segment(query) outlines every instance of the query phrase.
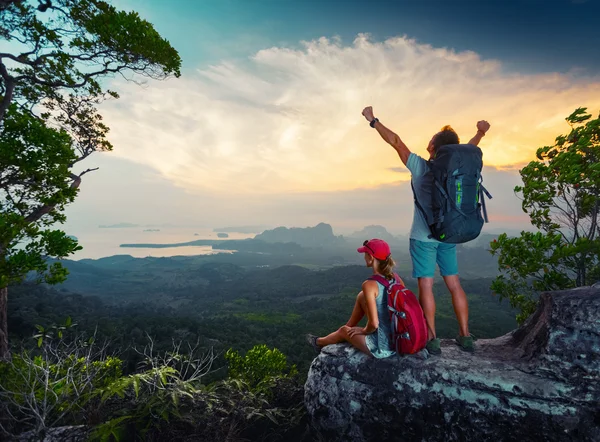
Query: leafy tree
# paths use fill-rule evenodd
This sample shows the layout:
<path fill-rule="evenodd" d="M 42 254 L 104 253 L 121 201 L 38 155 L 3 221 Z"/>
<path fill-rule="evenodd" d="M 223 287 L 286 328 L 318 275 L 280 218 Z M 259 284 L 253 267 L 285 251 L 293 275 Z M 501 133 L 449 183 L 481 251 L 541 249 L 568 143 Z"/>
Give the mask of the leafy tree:
<path fill-rule="evenodd" d="M 600 117 L 592 119 L 586 108 L 579 108 L 565 119 L 571 127 L 570 134 L 558 136 L 553 146 L 543 147 L 537 150 L 537 160 L 531 162 L 520 171 L 524 186 L 517 186 L 514 191 L 522 194 L 522 210 L 527 213 L 538 232 L 522 232 L 520 237 L 510 239 L 505 233 L 491 243 L 491 252 L 497 256 L 501 273 L 492 284 L 492 289 L 521 311 L 517 318 L 522 323 L 537 307 L 537 294 L 542 291 L 565 289 L 588 285 L 600 279 L 600 234 L 598 221 L 600 209 Z"/>
<path fill-rule="evenodd" d="M 76 241 L 50 226 L 65 221 L 64 207 L 76 197 L 83 175 L 95 169 L 76 172 L 75 167 L 94 152 L 113 149 L 107 138 L 108 129 L 96 107 L 107 98 L 118 98 L 118 93 L 102 88 L 101 78 L 118 74 L 124 77 L 137 74 L 154 79 L 163 79 L 180 75 L 181 61 L 177 52 L 151 25 L 136 13 L 120 11 L 102 0 L 64 0 L 16 1 L 0 2 L 0 37 L 12 51 L 0 53 L 0 358 L 8 357 L 7 310 L 8 285 L 20 281 L 29 271 L 37 271 L 40 281 L 55 283 L 65 280 L 67 272 L 58 262 L 48 266 L 46 258 L 64 258 L 79 249 Z"/>

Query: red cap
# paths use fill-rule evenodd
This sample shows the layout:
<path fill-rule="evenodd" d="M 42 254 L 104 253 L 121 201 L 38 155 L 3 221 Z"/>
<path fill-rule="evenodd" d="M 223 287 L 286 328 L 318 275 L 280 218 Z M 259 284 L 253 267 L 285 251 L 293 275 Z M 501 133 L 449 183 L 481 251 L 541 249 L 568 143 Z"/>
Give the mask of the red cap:
<path fill-rule="evenodd" d="M 360 253 L 367 253 L 379 260 L 383 261 L 387 259 L 391 255 L 391 251 L 389 246 L 384 240 L 378 239 L 370 239 L 372 240 L 367 240 L 362 244 L 364 245 L 356 250 Z"/>

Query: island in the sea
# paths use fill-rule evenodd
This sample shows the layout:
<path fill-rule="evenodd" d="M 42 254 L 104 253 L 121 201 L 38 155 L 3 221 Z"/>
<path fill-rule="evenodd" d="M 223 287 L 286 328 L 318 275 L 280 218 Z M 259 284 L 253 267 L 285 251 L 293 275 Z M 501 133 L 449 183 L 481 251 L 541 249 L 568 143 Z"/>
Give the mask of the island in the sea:
<path fill-rule="evenodd" d="M 229 235 L 227 233 L 219 232 L 217 235 L 218 238 L 229 238 Z"/>
<path fill-rule="evenodd" d="M 159 229 L 147 229 L 143 230 L 143 232 L 158 232 L 161 230 Z"/>
<path fill-rule="evenodd" d="M 99 228 L 132 228 L 139 227 L 139 225 L 138 224 L 126 223 L 117 223 L 119 224 L 107 225 L 99 225 Z"/>

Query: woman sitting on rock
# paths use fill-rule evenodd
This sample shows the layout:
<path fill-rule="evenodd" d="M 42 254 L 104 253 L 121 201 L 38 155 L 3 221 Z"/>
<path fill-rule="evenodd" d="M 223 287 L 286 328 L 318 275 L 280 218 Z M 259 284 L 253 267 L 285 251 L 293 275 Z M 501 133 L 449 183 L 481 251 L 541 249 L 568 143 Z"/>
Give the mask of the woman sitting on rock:
<path fill-rule="evenodd" d="M 382 284 L 373 280 L 366 280 L 362 285 L 362 291 L 358 294 L 351 317 L 346 324 L 334 332 L 324 337 L 319 337 L 312 335 L 307 335 L 307 340 L 318 353 L 322 347 L 329 345 L 346 341 L 366 354 L 379 358 L 384 358 L 395 354 L 390 341 L 391 325 L 389 317 L 385 288 Z M 372 268 L 374 275 L 380 275 L 389 280 L 393 280 L 395 276 L 393 270 L 395 263 L 392 257 L 389 245 L 381 239 L 372 239 L 364 242 L 363 246 L 356 250 L 360 253 L 364 253 L 366 266 Z M 357 326 L 360 321 L 366 314 L 367 322 L 365 328 Z"/>

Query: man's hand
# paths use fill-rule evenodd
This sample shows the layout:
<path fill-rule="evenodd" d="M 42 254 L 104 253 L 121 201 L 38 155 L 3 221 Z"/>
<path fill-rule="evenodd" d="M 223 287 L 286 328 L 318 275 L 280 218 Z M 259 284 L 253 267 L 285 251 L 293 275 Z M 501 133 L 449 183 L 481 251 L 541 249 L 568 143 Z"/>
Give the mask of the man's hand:
<path fill-rule="evenodd" d="M 477 122 L 476 127 L 477 125 L 477 132 L 475 136 L 470 140 L 468 144 L 472 144 L 473 145 L 478 146 L 480 141 L 489 129 L 490 125 L 486 120 L 482 120 Z"/>
<path fill-rule="evenodd" d="M 351 338 L 355 336 L 361 335 L 365 335 L 364 330 L 362 327 L 351 327 L 347 332 L 349 337 Z"/>
<path fill-rule="evenodd" d="M 362 112 L 362 115 L 366 118 L 368 122 L 371 122 L 374 118 L 374 116 L 372 106 L 367 106 L 369 107 L 364 108 Z"/>
<path fill-rule="evenodd" d="M 477 122 L 477 129 L 485 134 L 489 129 L 490 128 L 490 124 L 485 120 L 482 120 Z"/>

